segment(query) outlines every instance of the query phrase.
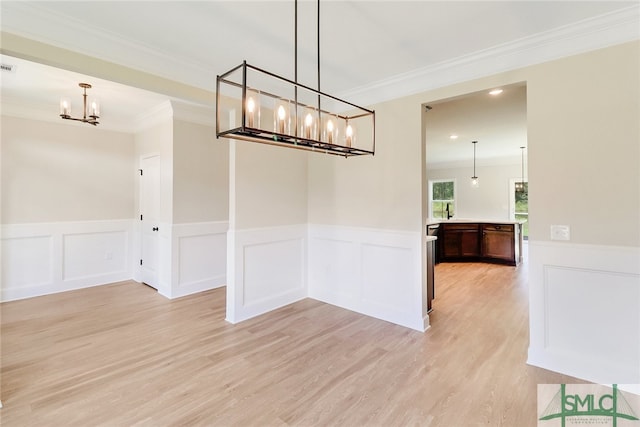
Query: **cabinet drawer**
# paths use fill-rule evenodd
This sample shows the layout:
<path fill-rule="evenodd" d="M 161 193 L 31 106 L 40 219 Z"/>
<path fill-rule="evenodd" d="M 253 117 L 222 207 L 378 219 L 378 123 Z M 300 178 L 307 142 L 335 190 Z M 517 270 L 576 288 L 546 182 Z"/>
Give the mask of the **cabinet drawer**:
<path fill-rule="evenodd" d="M 483 230 L 486 231 L 496 231 L 509 232 L 513 232 L 514 230 L 514 225 L 512 224 L 483 224 Z"/>
<path fill-rule="evenodd" d="M 475 231 L 477 232 L 479 228 L 479 224 L 456 224 L 446 223 L 448 224 L 443 224 L 443 229 L 447 231 Z"/>

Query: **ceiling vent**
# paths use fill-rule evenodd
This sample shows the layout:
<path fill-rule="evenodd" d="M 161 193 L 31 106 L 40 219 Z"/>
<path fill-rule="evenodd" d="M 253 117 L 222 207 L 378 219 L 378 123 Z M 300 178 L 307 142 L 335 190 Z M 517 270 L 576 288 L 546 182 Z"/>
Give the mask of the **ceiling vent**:
<path fill-rule="evenodd" d="M 7 64 L 0 64 L 0 69 L 4 72 L 15 72 L 15 68 L 17 68 L 13 65 Z"/>

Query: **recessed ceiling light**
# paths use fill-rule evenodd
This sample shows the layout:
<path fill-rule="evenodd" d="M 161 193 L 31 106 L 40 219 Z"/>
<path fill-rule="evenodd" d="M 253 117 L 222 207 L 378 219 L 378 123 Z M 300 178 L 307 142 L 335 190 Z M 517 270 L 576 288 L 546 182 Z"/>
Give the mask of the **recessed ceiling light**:
<path fill-rule="evenodd" d="M 489 94 L 495 96 L 501 94 L 503 91 L 503 89 L 494 89 L 489 92 Z"/>
<path fill-rule="evenodd" d="M 452 140 L 454 140 L 458 138 L 458 136 L 459 135 L 453 134 L 448 137 Z"/>

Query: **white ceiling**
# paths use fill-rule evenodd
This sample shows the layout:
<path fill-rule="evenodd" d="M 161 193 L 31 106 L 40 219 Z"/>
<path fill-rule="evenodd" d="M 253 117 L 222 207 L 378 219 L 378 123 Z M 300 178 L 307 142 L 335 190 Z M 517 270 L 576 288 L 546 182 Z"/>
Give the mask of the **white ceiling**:
<path fill-rule="evenodd" d="M 457 167 L 470 167 L 473 162 L 473 148 L 472 141 L 477 141 L 476 156 L 478 166 L 510 164 L 520 164 L 522 156 L 521 146 L 527 147 L 526 85 L 521 83 L 500 87 L 504 92 L 494 96 L 487 90 L 452 99 L 443 100 L 427 104 L 432 108 L 425 114 L 425 139 L 428 146 L 426 153 L 426 162 L 432 167 L 444 168 Z M 458 138 L 452 139 L 452 134 Z"/>
<path fill-rule="evenodd" d="M 639 1 L 321 1 L 321 74 L 323 91 L 364 105 L 538 62 L 639 38 Z M 215 90 L 215 76 L 245 61 L 292 79 L 294 64 L 293 1 L 44 1 L 40 2 L 3 0 L 0 4 L 2 31 L 78 52 L 210 91 Z M 80 81 L 87 81 L 95 87 L 89 91 L 102 101 L 102 125 L 128 120 L 166 100 L 167 96 L 125 86 L 93 77 L 32 63 L 4 55 L 1 62 L 17 65 L 15 73 L 2 72 L 2 101 L 4 110 L 20 105 L 16 110 L 32 107 L 57 118 L 59 97 L 66 96 L 81 103 Z M 299 6 L 299 82 L 316 87 L 316 1 L 301 0 Z"/>

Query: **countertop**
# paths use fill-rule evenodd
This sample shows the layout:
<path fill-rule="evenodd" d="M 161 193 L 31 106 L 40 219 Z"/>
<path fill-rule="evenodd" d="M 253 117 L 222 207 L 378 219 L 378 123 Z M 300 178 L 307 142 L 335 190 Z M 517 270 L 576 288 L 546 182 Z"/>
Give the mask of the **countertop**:
<path fill-rule="evenodd" d="M 462 218 L 452 218 L 448 220 L 445 219 L 429 218 L 426 223 L 427 226 L 432 225 L 444 223 L 473 223 L 496 224 L 511 224 L 515 225 L 519 224 L 523 224 L 527 222 L 526 220 L 498 220 L 484 219 Z"/>

